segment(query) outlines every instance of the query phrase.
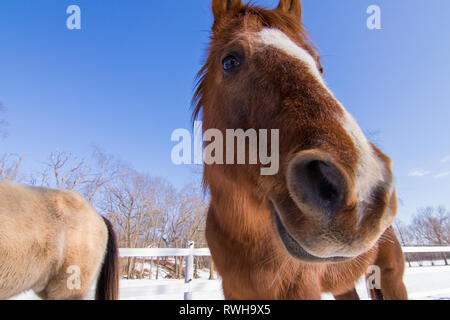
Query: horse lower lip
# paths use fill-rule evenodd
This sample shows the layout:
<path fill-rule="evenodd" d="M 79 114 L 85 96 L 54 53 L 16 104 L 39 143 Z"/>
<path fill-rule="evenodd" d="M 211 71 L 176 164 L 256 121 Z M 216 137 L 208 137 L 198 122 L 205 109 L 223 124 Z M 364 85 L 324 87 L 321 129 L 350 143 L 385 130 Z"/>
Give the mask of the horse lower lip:
<path fill-rule="evenodd" d="M 336 257 L 324 258 L 317 257 L 309 253 L 291 236 L 284 226 L 282 222 L 279 214 L 273 205 L 273 213 L 275 217 L 276 227 L 282 241 L 289 254 L 295 258 L 305 262 L 316 263 L 328 263 L 348 261 L 349 258 L 340 257 Z"/>

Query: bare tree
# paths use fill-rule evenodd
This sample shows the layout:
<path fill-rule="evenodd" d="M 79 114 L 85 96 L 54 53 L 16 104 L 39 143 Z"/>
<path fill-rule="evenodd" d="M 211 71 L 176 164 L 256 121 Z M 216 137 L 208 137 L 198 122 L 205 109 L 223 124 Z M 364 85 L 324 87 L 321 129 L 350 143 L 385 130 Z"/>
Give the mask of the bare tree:
<path fill-rule="evenodd" d="M 417 214 L 412 222 L 411 229 L 414 233 L 416 240 L 420 243 L 431 245 L 444 246 L 450 244 L 450 212 L 446 210 L 446 208 L 441 206 L 437 208 L 431 207 L 423 208 L 419 209 Z"/>
<path fill-rule="evenodd" d="M 416 241 L 421 244 L 440 246 L 445 246 L 450 244 L 450 211 L 446 210 L 446 208 L 441 206 L 437 208 L 429 207 L 419 209 L 410 227 Z M 443 254 L 446 265 L 448 265 L 447 255 Z"/>
<path fill-rule="evenodd" d="M 83 184 L 89 174 L 90 170 L 89 166 L 85 162 L 84 160 L 74 156 L 70 153 L 63 151 L 57 151 L 51 153 L 48 160 L 44 164 L 47 168 L 42 175 L 45 177 L 42 181 L 46 187 L 51 187 L 65 190 L 76 191 L 82 183 Z"/>
<path fill-rule="evenodd" d="M 94 202 L 95 198 L 104 187 L 118 179 L 125 174 L 124 172 L 127 165 L 120 161 L 116 161 L 113 156 L 106 154 L 102 149 L 97 146 L 93 146 L 94 150 L 92 156 L 95 162 L 89 173 L 85 178 L 82 184 L 81 192 L 90 203 Z"/>
<path fill-rule="evenodd" d="M 30 184 L 78 192 L 94 205 L 95 199 L 107 185 L 120 177 L 126 165 L 120 161 L 116 161 L 112 156 L 108 155 L 98 147 L 94 147 L 92 158 L 92 164 L 83 159 L 75 156 L 69 152 L 61 151 L 52 152 L 46 162 L 44 162 L 44 169 L 36 175 L 33 175 L 30 179 Z"/>
<path fill-rule="evenodd" d="M 410 230 L 409 226 L 403 223 L 401 220 L 397 219 L 394 223 L 393 227 L 397 235 L 402 246 L 407 246 L 412 245 L 414 241 L 414 237 Z M 405 254 L 405 257 L 410 267 L 411 267 L 411 258 L 409 254 Z"/>
<path fill-rule="evenodd" d="M 141 247 L 145 245 L 145 240 L 149 238 L 148 232 L 145 227 L 151 225 L 151 216 L 154 212 L 152 191 L 154 191 L 156 185 L 159 185 L 155 179 L 135 172 L 131 172 L 121 177 L 117 181 L 106 188 L 103 200 L 103 210 L 116 226 L 119 233 L 119 240 L 122 245 L 129 248 Z M 156 211 L 156 215 L 161 214 Z"/>
<path fill-rule="evenodd" d="M 126 173 L 105 188 L 102 210 L 115 225 L 119 236 L 120 246 L 131 248 L 148 247 L 170 247 L 177 248 L 184 247 L 188 241 L 195 241 L 200 244 L 205 244 L 204 232 L 206 216 L 206 205 L 201 190 L 190 185 L 177 192 L 173 186 L 163 179 L 150 177 L 131 169 Z M 166 269 L 175 278 L 181 277 L 183 272 L 183 258 L 175 258 L 175 263 L 156 259 L 156 265 L 163 264 Z M 127 274 L 129 278 L 142 277 L 144 271 L 142 266 L 136 273 L 135 270 L 138 263 L 135 259 L 127 259 Z M 154 265 L 154 259 L 150 258 L 150 275 Z M 145 264 L 146 259 L 139 264 Z"/>
<path fill-rule="evenodd" d="M 393 227 L 399 239 L 402 246 L 408 246 L 412 245 L 414 241 L 414 237 L 410 230 L 409 226 L 404 223 L 401 220 L 397 219 L 394 223 Z"/>
<path fill-rule="evenodd" d="M 173 189 L 171 185 L 161 179 L 142 174 L 130 169 L 130 171 L 120 176 L 117 181 L 107 186 L 103 198 L 103 210 L 116 227 L 119 237 L 119 241 L 121 246 L 130 248 L 158 246 L 162 244 L 163 239 L 166 232 L 167 220 L 167 212 L 172 211 L 173 201 Z M 129 259 L 128 264 L 128 277 L 132 277 L 134 266 L 134 259 Z"/>
<path fill-rule="evenodd" d="M 194 241 L 198 244 L 205 244 L 206 242 L 204 235 L 207 205 L 202 192 L 200 188 L 193 184 L 189 184 L 182 189 L 178 194 L 177 199 L 177 210 L 171 220 L 171 229 L 172 231 L 171 235 L 173 244 L 178 247 L 184 247 L 188 241 Z"/>
<path fill-rule="evenodd" d="M 0 158 L 0 180 L 12 181 L 16 181 L 19 180 L 19 171 L 21 166 L 27 155 L 22 155 L 22 156 L 15 154 L 8 154 L 1 157 Z"/>
<path fill-rule="evenodd" d="M 193 241 L 197 243 L 197 245 L 202 245 L 206 243 L 204 234 L 206 219 L 206 213 L 207 205 L 200 188 L 193 184 L 185 186 L 178 194 L 176 203 L 177 207 L 173 214 L 169 219 L 169 231 L 166 240 L 167 245 L 178 247 L 184 247 L 188 241 Z M 182 276 L 182 269 L 183 259 L 179 258 L 175 260 L 176 276 L 178 278 Z"/>

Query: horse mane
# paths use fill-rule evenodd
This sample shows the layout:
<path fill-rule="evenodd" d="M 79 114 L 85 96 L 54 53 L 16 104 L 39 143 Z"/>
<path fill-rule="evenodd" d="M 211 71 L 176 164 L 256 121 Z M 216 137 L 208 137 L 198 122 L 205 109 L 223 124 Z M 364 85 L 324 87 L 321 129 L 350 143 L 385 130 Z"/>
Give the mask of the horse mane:
<path fill-rule="evenodd" d="M 301 21 L 288 14 L 283 13 L 279 10 L 273 10 L 267 9 L 251 4 L 246 4 L 237 12 L 225 22 L 227 24 L 237 18 L 244 22 L 250 18 L 256 16 L 263 27 L 276 28 L 285 33 L 302 44 L 306 50 L 310 52 L 313 57 L 318 58 L 317 47 L 310 39 Z M 197 74 L 196 79 L 195 92 L 191 104 L 193 109 L 192 122 L 196 121 L 198 119 L 203 107 L 205 104 L 205 95 L 207 79 L 207 73 L 209 68 L 207 60 L 206 62 Z M 218 25 L 215 21 L 213 28 L 214 32 L 223 27 Z M 212 34 L 209 39 L 214 40 L 214 34 Z"/>

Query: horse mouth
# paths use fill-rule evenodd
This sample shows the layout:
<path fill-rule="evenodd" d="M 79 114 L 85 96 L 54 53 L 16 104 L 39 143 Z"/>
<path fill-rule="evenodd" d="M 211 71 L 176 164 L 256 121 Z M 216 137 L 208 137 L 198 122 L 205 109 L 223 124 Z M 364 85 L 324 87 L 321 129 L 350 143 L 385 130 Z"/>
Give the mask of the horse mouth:
<path fill-rule="evenodd" d="M 291 256 L 303 262 L 310 263 L 337 263 L 352 260 L 347 257 L 335 257 L 323 258 L 317 257 L 313 255 L 308 252 L 292 237 L 284 226 L 279 214 L 272 203 L 274 217 L 277 230 L 283 244 L 285 248 Z"/>

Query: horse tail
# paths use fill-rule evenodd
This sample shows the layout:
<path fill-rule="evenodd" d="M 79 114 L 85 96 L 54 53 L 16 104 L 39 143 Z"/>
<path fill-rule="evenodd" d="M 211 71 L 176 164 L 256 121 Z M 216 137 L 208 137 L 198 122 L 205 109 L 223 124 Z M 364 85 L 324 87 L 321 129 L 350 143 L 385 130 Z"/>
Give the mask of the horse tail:
<path fill-rule="evenodd" d="M 103 218 L 108 230 L 108 238 L 107 247 L 102 267 L 97 283 L 96 293 L 95 300 L 119 300 L 119 271 L 120 273 L 119 257 L 117 239 L 114 229 L 110 221 L 104 217 Z"/>

